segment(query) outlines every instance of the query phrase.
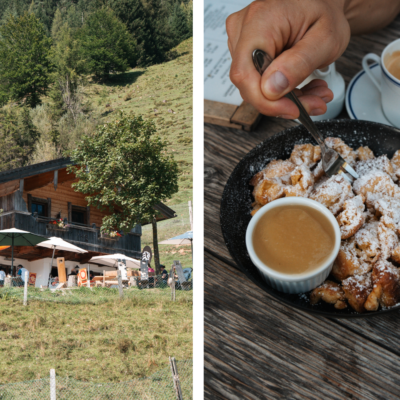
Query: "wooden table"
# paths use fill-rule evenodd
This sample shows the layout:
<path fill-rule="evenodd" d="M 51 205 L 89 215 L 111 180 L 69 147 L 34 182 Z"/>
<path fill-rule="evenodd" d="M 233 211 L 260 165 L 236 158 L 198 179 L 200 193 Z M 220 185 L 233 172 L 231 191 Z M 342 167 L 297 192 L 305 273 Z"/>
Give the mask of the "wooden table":
<path fill-rule="evenodd" d="M 264 117 L 255 132 L 247 132 L 210 125 L 205 125 L 205 372 L 205 398 L 212 399 L 400 399 L 400 312 L 372 318 L 346 320 L 328 319 L 304 313 L 282 304 L 257 287 L 238 269 L 224 244 L 219 223 L 219 205 L 224 186 L 231 172 L 240 159 L 257 144 L 273 134 L 296 124 L 282 119 Z M 361 70 L 361 58 L 368 52 L 380 53 L 389 42 L 400 37 L 400 16 L 390 26 L 376 33 L 353 38 L 344 54 L 336 63 L 337 69 L 344 77 L 347 84 L 356 73 Z M 343 111 L 340 117 L 348 118 L 347 112 Z"/>

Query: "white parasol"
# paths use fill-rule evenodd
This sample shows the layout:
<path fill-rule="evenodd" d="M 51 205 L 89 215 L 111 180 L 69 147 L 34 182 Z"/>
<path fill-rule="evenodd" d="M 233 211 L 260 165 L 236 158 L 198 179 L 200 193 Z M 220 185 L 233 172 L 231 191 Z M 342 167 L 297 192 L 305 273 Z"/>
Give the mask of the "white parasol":
<path fill-rule="evenodd" d="M 90 259 L 89 262 L 92 263 L 100 264 L 109 266 L 116 267 L 117 265 L 118 260 L 125 260 L 126 266 L 127 268 L 131 268 L 140 269 L 140 260 L 137 260 L 126 256 L 122 254 L 117 253 L 117 254 L 106 255 L 100 256 L 96 256 Z"/>

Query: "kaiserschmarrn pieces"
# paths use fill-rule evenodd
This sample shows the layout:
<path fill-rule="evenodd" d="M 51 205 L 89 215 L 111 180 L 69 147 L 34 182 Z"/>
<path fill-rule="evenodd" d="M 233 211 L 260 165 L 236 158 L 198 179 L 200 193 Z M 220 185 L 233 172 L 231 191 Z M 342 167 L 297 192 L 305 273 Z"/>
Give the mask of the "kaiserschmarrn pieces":
<path fill-rule="evenodd" d="M 290 177 L 290 173 L 297 167 L 288 160 L 273 160 L 261 171 L 256 174 L 250 181 L 250 185 L 255 186 L 264 179 L 269 178 L 280 178 L 285 183 L 289 183 Z"/>
<path fill-rule="evenodd" d="M 337 217 L 341 233 L 341 240 L 347 239 L 352 236 L 361 228 L 365 221 L 365 217 L 363 213 L 365 207 L 362 196 L 359 195 L 355 197 L 345 201 L 343 206 L 343 210 Z"/>
<path fill-rule="evenodd" d="M 353 236 L 351 239 L 341 242 L 341 244 L 338 255 L 333 265 L 331 273 L 334 278 L 340 281 L 342 281 L 347 278 L 354 275 L 362 275 L 367 273 L 372 270 L 373 264 L 369 261 L 368 257 L 363 254 L 363 250 L 357 247 L 355 238 Z"/>
<path fill-rule="evenodd" d="M 358 256 L 362 258 L 362 260 L 370 264 L 373 264 L 377 261 L 381 254 L 380 243 L 378 236 L 378 231 L 379 221 L 370 221 L 363 226 L 354 236 L 355 244 L 355 249 L 360 249 L 361 253 L 356 250 Z"/>
<path fill-rule="evenodd" d="M 285 185 L 282 182 L 280 178 L 266 178 L 258 183 L 256 187 L 255 187 L 253 191 L 253 195 L 257 203 L 262 206 L 272 201 L 285 196 L 284 189 Z"/>
<path fill-rule="evenodd" d="M 335 309 L 343 309 L 347 307 L 347 305 L 345 302 L 345 296 L 344 292 L 340 286 L 340 285 L 330 280 L 326 280 L 322 285 L 313 290 L 310 296 L 310 300 L 311 304 L 317 304 L 321 300 L 330 304 L 334 304 Z"/>
<path fill-rule="evenodd" d="M 397 181 L 397 176 L 395 175 L 393 167 L 390 161 L 385 154 L 381 156 L 376 158 L 375 158 L 357 162 L 355 166 L 355 170 L 360 177 L 361 177 L 374 170 L 378 170 L 387 173 L 391 177 L 393 181 Z"/>
<path fill-rule="evenodd" d="M 354 196 L 350 183 L 344 178 L 340 175 L 334 175 L 325 182 L 318 187 L 308 197 L 319 202 L 325 206 L 335 215 L 336 215 L 343 210 L 343 206 L 345 201 Z"/>
<path fill-rule="evenodd" d="M 371 149 L 370 150 L 368 146 L 363 146 L 365 147 L 359 147 L 356 151 L 358 158 L 360 161 L 364 161 L 369 160 L 375 158 L 374 154 Z"/>
<path fill-rule="evenodd" d="M 386 226 L 399 234 L 400 234 L 400 199 L 394 198 L 387 196 L 383 196 L 374 202 L 373 207 L 374 205 L 375 211 L 377 216 L 380 217 L 380 221 Z"/>
<path fill-rule="evenodd" d="M 345 297 L 352 308 L 357 312 L 361 313 L 366 311 L 364 305 L 368 297 L 372 291 L 372 284 L 371 273 L 364 275 L 355 275 L 350 277 L 346 279 L 342 282 L 342 287 L 345 293 Z"/>
<path fill-rule="evenodd" d="M 333 137 L 329 137 L 325 139 L 325 141 L 326 145 L 331 148 L 338 152 L 344 159 L 346 161 L 353 167 L 357 159 L 357 153 L 350 147 L 344 143 L 342 139 Z"/>
<path fill-rule="evenodd" d="M 394 170 L 394 174 L 400 179 L 400 150 L 397 150 L 391 160 L 391 163 Z"/>
<path fill-rule="evenodd" d="M 289 196 L 304 197 L 308 197 L 312 190 L 314 185 L 314 177 L 309 168 L 305 164 L 297 167 L 290 175 L 291 181 L 291 185 L 287 185 L 284 189 L 286 196 L 291 197 Z"/>
<path fill-rule="evenodd" d="M 295 145 L 288 160 L 273 160 L 261 171 L 254 175 L 250 182 L 253 187 L 254 200 L 251 213 L 253 215 L 264 205 L 279 198 L 292 196 L 307 197 L 320 203 L 329 209 L 336 218 L 341 231 L 341 245 L 328 279 L 310 293 L 310 303 L 314 305 L 321 301 L 331 304 L 337 309 L 345 309 L 348 305 L 357 312 L 375 311 L 382 307 L 391 307 L 400 303 L 400 245 L 400 148 L 390 160 L 386 155 L 376 157 L 371 149 L 364 145 L 355 151 L 340 139 L 330 137 L 325 139 L 325 143 L 339 153 L 355 170 L 360 177 L 351 184 L 340 174 L 328 177 L 323 170 L 320 147 L 309 144 Z"/>
<path fill-rule="evenodd" d="M 375 200 L 382 196 L 387 195 L 391 197 L 400 197 L 400 188 L 393 181 L 389 175 L 382 171 L 376 170 L 372 170 L 362 176 L 353 183 L 353 190 L 357 195 L 361 194 L 366 200 L 367 198 L 367 203 Z M 369 195 L 378 195 L 372 197 Z"/>
<path fill-rule="evenodd" d="M 386 260 L 390 258 L 394 250 L 399 244 L 399 240 L 397 234 L 393 230 L 388 228 L 381 220 L 378 225 L 378 237 L 380 242 L 381 254 L 380 258 Z"/>
<path fill-rule="evenodd" d="M 364 305 L 365 309 L 369 311 L 376 311 L 380 305 L 384 307 L 391 307 L 397 304 L 400 300 L 400 294 L 399 271 L 393 264 L 385 260 L 379 260 L 374 266 L 372 273 L 372 282 L 373 288 Z"/>
<path fill-rule="evenodd" d="M 297 166 L 304 165 L 311 167 L 317 163 L 321 158 L 321 150 L 319 146 L 314 146 L 311 144 L 303 144 L 301 145 L 295 145 L 290 157 L 290 161 Z"/>

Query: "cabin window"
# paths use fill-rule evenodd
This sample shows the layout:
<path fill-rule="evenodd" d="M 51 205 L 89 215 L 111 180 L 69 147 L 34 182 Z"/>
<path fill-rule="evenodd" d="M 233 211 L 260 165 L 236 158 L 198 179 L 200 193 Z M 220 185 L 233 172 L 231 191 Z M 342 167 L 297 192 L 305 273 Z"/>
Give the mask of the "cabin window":
<path fill-rule="evenodd" d="M 87 224 L 87 213 L 86 208 L 72 205 L 71 219 L 72 223 L 85 224 Z"/>
<path fill-rule="evenodd" d="M 28 210 L 31 212 L 32 216 L 35 212 L 40 217 L 50 217 L 51 215 L 51 199 L 49 198 L 46 199 L 34 197 L 30 194 L 28 194 Z"/>
<path fill-rule="evenodd" d="M 47 217 L 48 213 L 48 207 L 47 200 L 45 204 L 45 202 L 32 201 L 31 208 L 31 213 L 33 214 L 36 212 L 38 216 Z"/>

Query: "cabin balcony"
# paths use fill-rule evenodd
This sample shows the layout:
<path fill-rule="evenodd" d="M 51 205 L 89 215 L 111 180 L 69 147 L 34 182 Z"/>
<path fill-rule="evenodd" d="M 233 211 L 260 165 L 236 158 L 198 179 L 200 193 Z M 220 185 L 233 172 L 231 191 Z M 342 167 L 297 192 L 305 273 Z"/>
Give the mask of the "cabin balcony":
<path fill-rule="evenodd" d="M 117 253 L 122 253 L 130 257 L 136 258 L 140 258 L 141 254 L 141 226 L 137 225 L 128 233 L 121 237 L 115 238 L 101 237 L 100 228 L 95 224 L 87 225 L 69 222 L 65 218 L 63 221 L 67 228 L 61 228 L 54 224 L 55 219 L 34 215 L 25 211 L 14 210 L 3 213 L 0 217 L 0 229 L 6 229 L 15 228 L 28 231 L 48 238 L 54 236 L 59 237 L 75 245 L 88 251 L 106 253 L 110 254 Z"/>

